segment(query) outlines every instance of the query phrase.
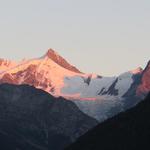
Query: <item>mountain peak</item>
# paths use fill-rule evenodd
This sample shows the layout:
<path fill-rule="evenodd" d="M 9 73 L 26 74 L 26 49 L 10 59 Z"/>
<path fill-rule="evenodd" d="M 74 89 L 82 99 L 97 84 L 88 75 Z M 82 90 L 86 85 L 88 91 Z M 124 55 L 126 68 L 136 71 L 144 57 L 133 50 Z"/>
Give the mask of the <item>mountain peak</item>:
<path fill-rule="evenodd" d="M 51 48 L 49 49 L 48 50 L 46 54 L 46 56 L 50 58 L 54 56 L 59 56 L 57 52 Z"/>
<path fill-rule="evenodd" d="M 147 67 L 150 67 L 150 59 L 147 64 Z"/>
<path fill-rule="evenodd" d="M 143 72 L 143 68 L 139 67 L 129 72 L 133 73 L 131 74 L 138 74 Z"/>
<path fill-rule="evenodd" d="M 143 72 L 143 74 L 147 72 L 150 72 L 150 60 L 149 60 Z"/>
<path fill-rule="evenodd" d="M 60 66 L 73 72 L 80 73 L 81 73 L 78 69 L 70 64 L 62 57 L 54 50 L 50 48 L 50 50 L 49 48 L 45 56 L 46 57 L 47 57 L 52 60 Z"/>
<path fill-rule="evenodd" d="M 16 63 L 12 61 L 4 59 L 1 59 L 0 57 L 0 71 L 3 71 L 16 65 Z"/>

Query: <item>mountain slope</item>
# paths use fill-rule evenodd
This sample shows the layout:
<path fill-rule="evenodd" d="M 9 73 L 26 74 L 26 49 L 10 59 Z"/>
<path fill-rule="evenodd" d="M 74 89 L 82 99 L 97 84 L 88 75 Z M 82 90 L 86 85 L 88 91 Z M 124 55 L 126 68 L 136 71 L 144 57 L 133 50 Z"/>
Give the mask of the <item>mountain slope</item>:
<path fill-rule="evenodd" d="M 62 98 L 55 98 L 49 94 L 41 90 L 36 89 L 27 85 L 21 85 L 19 86 L 6 84 L 2 84 L 0 87 L 0 149 L 11 150 L 17 150 L 15 149 L 24 150 L 46 150 L 50 149 L 55 150 L 62 150 L 66 146 L 72 142 L 78 137 L 90 129 L 97 124 L 97 121 L 89 117 L 80 111 L 73 103 Z"/>
<path fill-rule="evenodd" d="M 149 61 L 145 69 L 142 74 L 141 83 L 140 83 L 138 88 L 137 89 L 137 95 L 141 95 L 145 96 L 150 90 L 150 61 Z"/>
<path fill-rule="evenodd" d="M 140 68 L 130 71 L 121 74 L 121 75 L 113 77 L 105 77 L 93 74 L 88 74 L 82 73 L 76 68 L 71 65 L 63 58 L 53 50 L 49 49 L 45 55 L 39 58 L 21 61 L 15 65 L 6 65 L 7 69 L 3 69 L 5 62 L 0 68 L 0 83 L 8 83 L 17 85 L 24 84 L 30 85 L 43 90 L 47 92 L 56 97 L 60 96 L 72 101 L 85 113 L 90 116 L 93 117 L 101 122 L 112 116 L 116 115 L 118 113 L 134 106 L 139 102 L 140 97 L 144 98 L 150 88 L 149 84 L 150 70 L 149 63 L 144 71 Z"/>
<path fill-rule="evenodd" d="M 124 73 L 117 77 L 102 77 L 98 75 L 90 74 L 86 74 L 82 73 L 76 68 L 71 65 L 63 58 L 53 50 L 49 49 L 46 54 L 42 57 L 34 59 L 23 61 L 19 63 L 18 64 L 17 62 L 15 66 L 10 66 L 4 71 L 0 73 L 0 83 L 7 83 L 24 84 L 28 84 L 34 86 L 34 87 L 42 89 L 53 95 L 58 96 L 68 97 L 72 99 L 78 99 L 83 98 L 81 99 L 92 98 L 99 98 L 104 95 L 109 95 L 121 97 L 127 92 L 133 82 L 134 82 L 132 77 L 136 74 L 141 74 L 142 70 L 138 68 L 139 69 L 135 70 Z M 3 66 L 0 66 L 0 71 L 2 67 Z"/>
<path fill-rule="evenodd" d="M 46 56 L 53 60 L 53 61 L 64 68 L 77 73 L 81 73 L 77 68 L 71 65 L 62 57 L 52 49 L 49 49 L 47 53 L 46 52 Z"/>
<path fill-rule="evenodd" d="M 0 59 L 0 73 L 1 73 L 6 70 L 15 66 L 17 64 L 15 62 L 3 59 Z"/>
<path fill-rule="evenodd" d="M 0 73 L 0 83 L 7 83 L 14 84 L 12 83 L 19 84 L 26 84 L 31 85 L 37 88 L 42 89 L 56 96 L 60 96 L 61 94 L 61 88 L 65 86 L 64 83 L 64 77 L 79 76 L 83 77 L 86 76 L 81 73 L 76 73 L 80 71 L 77 71 L 73 66 L 69 64 L 60 56 L 55 52 L 52 50 L 48 50 L 48 52 L 42 57 L 34 59 L 22 61 L 16 64 L 15 66 L 11 67 Z M 65 69 L 68 68 L 70 69 Z M 7 79 L 6 77 L 7 74 Z M 9 75 L 9 79 L 8 77 Z M 10 79 L 11 77 L 11 81 Z"/>
<path fill-rule="evenodd" d="M 73 144 L 68 148 L 66 150 L 118 150 L 129 150 L 146 149 L 150 149 L 150 145 L 149 141 L 150 137 L 150 119 L 149 121 L 150 113 L 150 93 L 145 100 L 140 103 L 134 108 L 133 108 L 110 119 L 100 124 L 96 127 L 81 137 Z"/>

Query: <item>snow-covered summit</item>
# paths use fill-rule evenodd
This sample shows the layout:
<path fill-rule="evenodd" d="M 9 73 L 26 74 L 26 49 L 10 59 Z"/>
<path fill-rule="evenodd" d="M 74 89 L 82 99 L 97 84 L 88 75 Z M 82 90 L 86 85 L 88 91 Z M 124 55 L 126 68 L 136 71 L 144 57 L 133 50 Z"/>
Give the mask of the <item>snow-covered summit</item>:
<path fill-rule="evenodd" d="M 0 59 L 0 73 L 6 70 L 15 66 L 16 64 L 16 62 L 4 59 Z"/>
<path fill-rule="evenodd" d="M 132 74 L 138 74 L 143 72 L 143 68 L 139 67 L 135 69 L 130 71 Z"/>
<path fill-rule="evenodd" d="M 80 73 L 82 72 L 74 66 L 69 63 L 62 57 L 54 50 L 50 48 L 50 50 L 49 48 L 47 52 L 44 56 L 44 58 L 48 58 L 52 60 L 59 65 L 64 68 L 69 70 L 73 72 Z"/>

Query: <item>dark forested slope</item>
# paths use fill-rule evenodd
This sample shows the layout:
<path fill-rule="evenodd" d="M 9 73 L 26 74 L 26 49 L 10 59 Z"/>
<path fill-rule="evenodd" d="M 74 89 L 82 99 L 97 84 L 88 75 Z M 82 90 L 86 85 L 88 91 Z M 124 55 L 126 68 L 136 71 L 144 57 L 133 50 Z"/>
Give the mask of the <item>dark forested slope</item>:
<path fill-rule="evenodd" d="M 146 99 L 133 108 L 110 119 L 100 124 L 92 130 L 87 133 L 79 138 L 75 143 L 70 146 L 67 150 L 135 150 L 139 149 L 141 150 L 150 149 L 150 94 L 149 94 Z"/>

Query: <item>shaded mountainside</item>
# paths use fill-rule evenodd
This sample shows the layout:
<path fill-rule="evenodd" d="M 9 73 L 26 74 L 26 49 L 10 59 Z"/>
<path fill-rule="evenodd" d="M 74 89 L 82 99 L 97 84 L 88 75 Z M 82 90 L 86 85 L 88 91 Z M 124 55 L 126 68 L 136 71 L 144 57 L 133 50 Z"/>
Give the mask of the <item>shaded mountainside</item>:
<path fill-rule="evenodd" d="M 110 119 L 99 125 L 84 135 L 80 137 L 77 141 L 68 148 L 65 150 L 125 150 L 150 149 L 150 118 L 149 120 L 150 114 L 150 93 L 145 100 L 141 102 L 135 107 Z"/>
<path fill-rule="evenodd" d="M 80 136 L 93 127 L 97 125 L 97 121 L 89 117 L 83 113 L 78 109 L 76 105 L 69 101 L 62 98 L 55 98 L 49 94 L 41 90 L 36 89 L 27 85 L 21 85 L 19 86 L 6 84 L 2 84 L 0 87 L 0 149 L 3 150 L 49 150 L 61 150 L 68 145 L 74 141 Z"/>

